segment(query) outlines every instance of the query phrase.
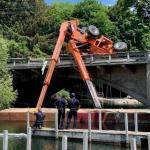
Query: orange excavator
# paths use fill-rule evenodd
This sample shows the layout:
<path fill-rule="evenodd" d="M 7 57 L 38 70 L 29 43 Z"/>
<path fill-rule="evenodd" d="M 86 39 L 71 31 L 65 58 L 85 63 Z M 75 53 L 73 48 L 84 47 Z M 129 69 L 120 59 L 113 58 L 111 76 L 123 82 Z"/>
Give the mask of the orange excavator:
<path fill-rule="evenodd" d="M 71 53 L 74 58 L 81 76 L 81 77 L 85 82 L 88 88 L 96 108 L 101 108 L 101 105 L 94 86 L 92 82 L 90 77 L 83 60 L 82 57 L 85 53 L 90 54 L 96 54 L 100 55 L 105 54 L 112 54 L 113 52 L 113 42 L 109 39 L 104 36 L 99 37 L 101 38 L 97 38 L 99 35 L 99 31 L 95 26 L 91 25 L 88 27 L 79 28 L 79 20 L 70 20 L 72 21 L 67 21 L 62 23 L 60 28 L 59 35 L 57 42 L 55 46 L 49 67 L 45 78 L 43 86 L 41 92 L 36 108 L 40 108 L 42 105 L 48 88 L 51 81 L 52 76 L 59 57 L 63 44 L 65 41 L 67 44 L 67 50 Z"/>

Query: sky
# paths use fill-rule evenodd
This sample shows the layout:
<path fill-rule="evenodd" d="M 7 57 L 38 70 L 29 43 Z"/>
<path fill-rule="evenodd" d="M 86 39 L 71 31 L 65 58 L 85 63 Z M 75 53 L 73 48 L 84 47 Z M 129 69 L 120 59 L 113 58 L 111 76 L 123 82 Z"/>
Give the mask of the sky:
<path fill-rule="evenodd" d="M 46 3 L 49 4 L 52 2 L 56 2 L 55 1 L 59 2 L 68 1 L 66 2 L 71 2 L 75 3 L 81 1 L 79 0 L 45 0 Z M 114 5 L 115 4 L 117 0 L 98 0 L 101 1 L 103 4 L 108 5 Z"/>

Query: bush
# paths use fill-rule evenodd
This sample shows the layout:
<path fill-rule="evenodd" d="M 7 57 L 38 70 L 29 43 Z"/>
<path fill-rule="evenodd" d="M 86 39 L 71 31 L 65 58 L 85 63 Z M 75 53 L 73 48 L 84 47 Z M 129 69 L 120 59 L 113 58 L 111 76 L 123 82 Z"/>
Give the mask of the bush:
<path fill-rule="evenodd" d="M 12 79 L 11 75 L 8 71 L 6 65 L 7 65 L 8 51 L 8 41 L 6 40 L 1 36 L 0 37 L 0 109 L 2 109 L 10 107 L 11 103 L 16 99 L 16 92 L 13 91 L 12 83 Z"/>

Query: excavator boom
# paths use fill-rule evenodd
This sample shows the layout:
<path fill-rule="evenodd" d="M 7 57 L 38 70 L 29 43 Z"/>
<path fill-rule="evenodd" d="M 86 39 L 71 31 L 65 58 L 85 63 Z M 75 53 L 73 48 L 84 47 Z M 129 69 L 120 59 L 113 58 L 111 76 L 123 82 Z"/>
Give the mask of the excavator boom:
<path fill-rule="evenodd" d="M 51 60 L 50 65 L 47 72 L 44 82 L 44 84 L 42 88 L 41 92 L 36 108 L 41 108 L 42 105 L 47 91 L 49 85 L 54 71 L 54 69 L 58 60 L 60 53 L 61 49 L 65 39 L 68 26 L 68 22 L 64 22 L 64 24 L 63 22 L 60 28 L 60 33 L 55 47 L 53 53 L 52 58 L 50 58 Z"/>

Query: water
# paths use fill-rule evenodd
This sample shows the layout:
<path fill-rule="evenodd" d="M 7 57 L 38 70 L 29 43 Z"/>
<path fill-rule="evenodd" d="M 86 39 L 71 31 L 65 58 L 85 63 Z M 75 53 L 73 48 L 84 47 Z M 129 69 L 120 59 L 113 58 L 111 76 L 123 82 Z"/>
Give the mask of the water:
<path fill-rule="evenodd" d="M 51 138 L 42 137 L 33 137 L 32 140 L 32 150 L 60 150 L 62 149 L 61 140 L 55 140 Z M 0 131 L 1 133 L 4 132 L 2 131 L 7 129 L 9 132 L 16 133 L 21 133 L 25 132 L 26 128 L 26 123 L 24 122 L 0 122 Z M 117 146 L 109 144 L 102 143 L 96 142 L 91 142 L 93 143 L 89 144 L 89 150 L 129 150 L 129 148 L 125 148 L 125 146 Z M 26 139 L 24 138 L 9 138 L 9 150 L 26 150 Z M 68 150 L 82 150 L 83 145 L 81 140 L 78 140 L 68 139 Z M 0 150 L 2 149 L 2 138 L 0 138 Z M 142 148 L 142 150 L 147 150 L 143 148 Z"/>
<path fill-rule="evenodd" d="M 48 138 L 33 137 L 32 140 L 32 150 L 62 150 L 61 140 L 56 140 Z M 108 144 L 96 143 L 93 143 L 89 144 L 89 150 L 130 150 L 127 148 L 117 146 L 113 146 Z M 9 139 L 9 150 L 26 150 L 26 140 L 23 138 L 18 139 L 14 138 L 13 139 Z M 68 150 L 82 150 L 82 148 L 83 146 L 81 141 L 75 140 L 68 140 Z M 2 140 L 0 140 L 0 149 L 2 149 Z"/>

